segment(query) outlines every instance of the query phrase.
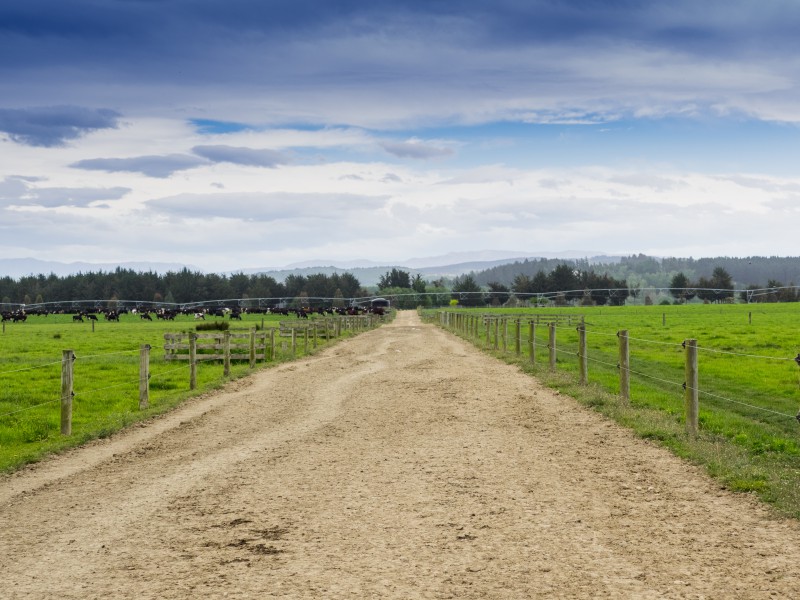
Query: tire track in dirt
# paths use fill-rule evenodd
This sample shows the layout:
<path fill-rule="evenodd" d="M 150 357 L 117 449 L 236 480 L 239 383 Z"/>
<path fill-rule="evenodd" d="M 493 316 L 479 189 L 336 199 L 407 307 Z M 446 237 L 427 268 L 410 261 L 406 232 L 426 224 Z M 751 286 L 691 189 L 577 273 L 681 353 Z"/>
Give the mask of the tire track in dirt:
<path fill-rule="evenodd" d="M 401 313 L 394 323 L 332 347 L 316 356 L 262 372 L 220 393 L 197 400 L 155 423 L 32 468 L 0 482 L 0 563 L 7 597 L 102 598 L 278 597 L 295 598 L 519 598 L 523 597 L 716 598 L 800 597 L 792 569 L 800 557 L 797 523 L 777 520 L 751 498 L 727 493 L 690 466 L 527 377 L 440 330 L 420 324 L 414 313 Z"/>

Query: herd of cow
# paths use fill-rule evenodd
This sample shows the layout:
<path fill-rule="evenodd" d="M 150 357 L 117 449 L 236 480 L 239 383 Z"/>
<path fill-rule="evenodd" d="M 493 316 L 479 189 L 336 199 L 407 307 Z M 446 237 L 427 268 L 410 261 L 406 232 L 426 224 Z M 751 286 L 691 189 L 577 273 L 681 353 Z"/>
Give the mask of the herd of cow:
<path fill-rule="evenodd" d="M 98 321 L 98 314 L 106 320 L 119 322 L 120 315 L 129 313 L 137 316 L 142 320 L 153 321 L 153 317 L 163 320 L 173 320 L 179 315 L 193 315 L 196 320 L 203 320 L 207 317 L 226 318 L 233 320 L 241 320 L 243 314 L 276 314 L 307 319 L 314 314 L 325 315 L 360 315 L 368 313 L 383 315 L 386 310 L 382 307 L 371 307 L 353 306 L 346 308 L 290 308 L 278 307 L 256 308 L 244 308 L 237 306 L 218 306 L 220 307 L 170 309 L 137 307 L 130 309 L 111 309 L 107 308 L 85 309 L 62 309 L 54 310 L 36 309 L 8 311 L 2 311 L 2 321 L 25 322 L 30 315 L 71 314 L 73 322 Z"/>

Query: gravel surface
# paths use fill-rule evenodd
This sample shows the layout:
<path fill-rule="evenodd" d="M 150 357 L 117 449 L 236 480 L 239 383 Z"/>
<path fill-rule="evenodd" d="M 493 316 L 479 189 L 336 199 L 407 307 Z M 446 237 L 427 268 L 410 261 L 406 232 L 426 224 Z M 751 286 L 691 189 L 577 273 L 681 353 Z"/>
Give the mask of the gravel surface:
<path fill-rule="evenodd" d="M 401 312 L 393 323 L 327 349 L 310 358 L 278 366 L 230 384 L 225 390 L 195 400 L 162 418 L 0 479 L 0 568 L 3 598 L 630 598 L 800 598 L 800 528 L 795 521 L 777 519 L 750 497 L 727 493 L 698 470 L 521 373 L 433 326 L 421 324 L 415 312 Z"/>

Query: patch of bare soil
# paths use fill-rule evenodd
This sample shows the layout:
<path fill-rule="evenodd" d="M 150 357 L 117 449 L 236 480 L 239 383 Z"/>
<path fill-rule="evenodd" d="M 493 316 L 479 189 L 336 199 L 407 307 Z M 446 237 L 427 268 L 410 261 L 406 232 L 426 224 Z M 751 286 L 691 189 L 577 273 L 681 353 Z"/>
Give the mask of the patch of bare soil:
<path fill-rule="evenodd" d="M 215 395 L 193 401 L 166 417 L 0 480 L 0 567 L 3 598 L 552 598 L 800 598 L 800 529 L 795 521 L 778 520 L 750 497 L 726 493 L 697 470 L 563 396 L 554 395 L 531 378 L 435 328 L 421 324 L 414 312 L 401 312 L 394 323 L 339 344 L 311 358 L 264 371 Z"/>

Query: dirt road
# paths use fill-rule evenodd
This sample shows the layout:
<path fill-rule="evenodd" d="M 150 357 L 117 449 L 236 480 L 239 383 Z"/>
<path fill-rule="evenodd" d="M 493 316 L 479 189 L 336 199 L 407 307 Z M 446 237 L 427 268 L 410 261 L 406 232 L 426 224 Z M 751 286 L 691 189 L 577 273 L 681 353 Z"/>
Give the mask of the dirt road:
<path fill-rule="evenodd" d="M 195 400 L 167 417 L 0 480 L 0 595 L 4 598 L 667 598 L 800 598 L 800 527 L 794 522 L 777 521 L 751 499 L 722 491 L 698 471 L 562 396 L 555 395 L 512 367 L 498 362 L 432 326 L 421 325 L 414 312 L 402 312 L 393 324 L 344 342 L 313 357 L 265 371 L 212 396 Z"/>

